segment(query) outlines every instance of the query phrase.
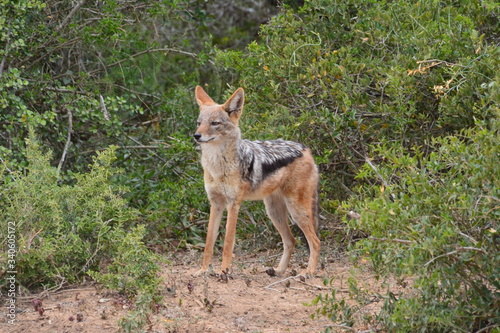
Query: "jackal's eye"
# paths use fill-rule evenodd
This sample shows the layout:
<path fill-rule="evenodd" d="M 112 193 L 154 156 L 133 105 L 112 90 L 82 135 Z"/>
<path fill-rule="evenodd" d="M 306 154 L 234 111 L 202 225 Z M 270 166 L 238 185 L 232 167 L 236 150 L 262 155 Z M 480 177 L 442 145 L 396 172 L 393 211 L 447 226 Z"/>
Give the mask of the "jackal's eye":
<path fill-rule="evenodd" d="M 213 126 L 221 125 L 220 124 L 220 122 L 216 121 L 212 121 L 211 124 Z"/>
<path fill-rule="evenodd" d="M 200 126 L 201 122 L 199 121 L 196 122 L 196 123 L 198 127 Z"/>

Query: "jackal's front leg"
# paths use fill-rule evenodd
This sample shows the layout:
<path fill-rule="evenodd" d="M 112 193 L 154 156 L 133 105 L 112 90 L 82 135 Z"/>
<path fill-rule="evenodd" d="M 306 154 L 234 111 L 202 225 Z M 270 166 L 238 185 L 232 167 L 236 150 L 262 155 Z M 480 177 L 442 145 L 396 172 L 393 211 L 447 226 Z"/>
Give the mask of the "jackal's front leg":
<path fill-rule="evenodd" d="M 236 227 L 240 205 L 241 204 L 235 203 L 229 204 L 227 218 L 226 231 L 224 243 L 222 264 L 221 268 L 222 272 L 226 272 L 230 268 L 232 259 L 233 252 L 235 241 L 236 231 Z"/>
<path fill-rule="evenodd" d="M 194 276 L 199 276 L 207 271 L 212 261 L 213 251 L 215 241 L 217 237 L 221 219 L 224 209 L 224 205 L 215 202 L 211 202 L 210 215 L 208 226 L 205 246 L 202 266 L 201 269 L 194 273 Z"/>

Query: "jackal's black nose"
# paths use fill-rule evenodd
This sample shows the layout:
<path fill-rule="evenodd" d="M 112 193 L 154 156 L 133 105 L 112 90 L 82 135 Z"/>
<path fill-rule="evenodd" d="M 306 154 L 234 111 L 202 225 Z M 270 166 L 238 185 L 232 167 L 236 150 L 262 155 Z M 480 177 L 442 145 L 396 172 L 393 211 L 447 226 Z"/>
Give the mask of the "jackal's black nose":
<path fill-rule="evenodd" d="M 200 139 L 202 135 L 200 133 L 196 133 L 192 136 L 196 139 L 195 140 L 199 141 L 199 139 Z"/>

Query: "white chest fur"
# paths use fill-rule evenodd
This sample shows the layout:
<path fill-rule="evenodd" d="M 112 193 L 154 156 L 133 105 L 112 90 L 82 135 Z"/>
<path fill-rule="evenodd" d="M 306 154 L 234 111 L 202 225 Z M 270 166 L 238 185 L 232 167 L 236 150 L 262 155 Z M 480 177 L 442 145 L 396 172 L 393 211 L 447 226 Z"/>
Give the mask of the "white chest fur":
<path fill-rule="evenodd" d="M 228 183 L 234 180 L 234 177 L 240 174 L 238 157 L 236 152 L 236 148 L 217 145 L 212 145 L 208 145 L 202 146 L 202 152 L 201 163 L 205 172 L 215 181 L 224 183 Z"/>

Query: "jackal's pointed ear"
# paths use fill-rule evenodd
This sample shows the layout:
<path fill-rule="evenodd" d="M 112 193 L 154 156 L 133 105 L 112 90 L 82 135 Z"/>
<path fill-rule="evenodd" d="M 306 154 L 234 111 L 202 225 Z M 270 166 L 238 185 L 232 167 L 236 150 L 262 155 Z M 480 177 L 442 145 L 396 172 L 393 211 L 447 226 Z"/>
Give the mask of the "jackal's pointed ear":
<path fill-rule="evenodd" d="M 216 104 L 209 95 L 205 92 L 201 86 L 196 86 L 195 93 L 196 100 L 199 106 L 206 105 L 212 105 Z"/>
<path fill-rule="evenodd" d="M 235 116 L 238 117 L 240 116 L 243 108 L 244 102 L 244 92 L 243 88 L 238 88 L 228 100 L 223 104 L 223 108 L 229 115 L 231 117 Z"/>

